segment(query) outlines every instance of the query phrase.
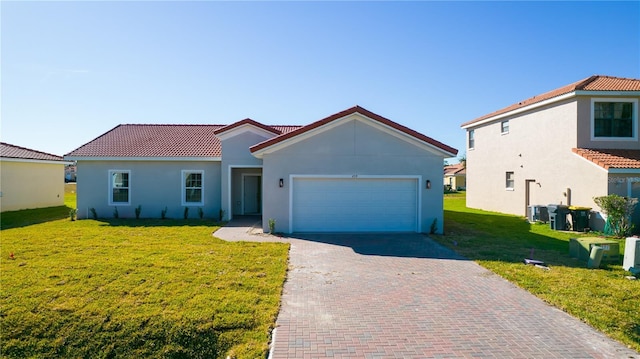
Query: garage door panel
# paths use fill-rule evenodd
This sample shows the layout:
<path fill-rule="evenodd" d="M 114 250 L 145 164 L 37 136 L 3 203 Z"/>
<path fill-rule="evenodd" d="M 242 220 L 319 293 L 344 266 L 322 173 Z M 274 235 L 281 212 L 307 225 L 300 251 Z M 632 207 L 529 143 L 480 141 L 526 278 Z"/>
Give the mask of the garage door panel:
<path fill-rule="evenodd" d="M 314 231 L 329 232 L 352 231 L 417 231 L 418 194 L 417 179 L 395 178 L 391 179 L 379 178 L 294 178 L 292 193 L 292 229 L 296 232 L 309 232 Z"/>

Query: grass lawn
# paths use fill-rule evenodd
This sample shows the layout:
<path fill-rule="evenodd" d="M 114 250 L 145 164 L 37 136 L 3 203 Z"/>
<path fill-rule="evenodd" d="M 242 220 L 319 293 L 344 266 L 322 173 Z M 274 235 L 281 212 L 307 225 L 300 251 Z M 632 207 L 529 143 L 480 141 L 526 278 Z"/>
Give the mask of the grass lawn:
<path fill-rule="evenodd" d="M 36 210 L 29 210 L 2 214 L 2 246 L 0 252 L 0 348 L 2 357 L 15 358 L 83 357 L 88 358 L 139 357 L 172 358 L 223 358 L 229 355 L 240 358 L 265 357 L 272 327 L 275 323 L 287 267 L 288 245 L 276 243 L 228 243 L 211 236 L 217 224 L 206 220 L 95 220 L 70 221 L 68 216 L 69 206 Z"/>
<path fill-rule="evenodd" d="M 586 264 L 569 256 L 569 238 L 579 237 L 578 233 L 552 231 L 547 224 L 530 224 L 522 217 L 466 208 L 464 194 L 445 195 L 445 236 L 432 236 L 439 242 L 525 289 L 551 304 L 586 322 L 604 333 L 640 352 L 640 280 L 632 281 L 624 278 L 630 274 L 623 270 L 620 264 L 604 264 L 601 269 L 587 269 Z M 552 270 L 547 271 L 523 264 L 523 259 L 529 257 L 533 248 L 534 258 L 545 261 Z M 621 241 L 621 253 L 625 242 Z"/>

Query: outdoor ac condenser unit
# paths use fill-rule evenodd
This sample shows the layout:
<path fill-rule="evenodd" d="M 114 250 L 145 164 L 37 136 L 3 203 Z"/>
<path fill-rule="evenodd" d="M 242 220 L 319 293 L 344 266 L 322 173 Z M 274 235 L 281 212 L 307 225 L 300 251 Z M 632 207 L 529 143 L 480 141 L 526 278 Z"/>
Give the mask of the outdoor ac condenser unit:
<path fill-rule="evenodd" d="M 636 237 L 631 237 L 626 239 L 623 263 L 623 269 L 628 270 L 632 267 L 640 268 L 640 238 Z"/>

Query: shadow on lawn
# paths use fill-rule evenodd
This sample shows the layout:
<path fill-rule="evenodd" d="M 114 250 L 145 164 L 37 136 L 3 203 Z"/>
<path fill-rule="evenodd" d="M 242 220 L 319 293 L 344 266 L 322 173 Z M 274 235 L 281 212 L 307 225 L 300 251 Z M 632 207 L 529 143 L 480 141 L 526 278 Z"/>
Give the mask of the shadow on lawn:
<path fill-rule="evenodd" d="M 435 240 L 469 259 L 521 263 L 526 257 L 541 260 L 551 266 L 586 267 L 585 263 L 569 256 L 569 238 L 582 236 L 577 232 L 553 232 L 549 229 L 549 236 L 531 231 L 533 226 L 548 226 L 548 224 L 531 224 L 522 217 L 489 212 L 485 213 L 474 213 L 445 210 L 445 236 L 433 236 Z M 601 268 L 607 269 L 607 263 L 603 262 Z M 540 228 L 542 232 L 547 231 L 547 228 Z"/>
<path fill-rule="evenodd" d="M 34 209 L 30 209 L 15 211 L 11 211 L 0 214 L 0 229 L 4 230 L 7 229 L 24 227 L 66 218 L 70 218 L 70 208 L 66 206 L 56 206 L 58 207 L 53 207 Z"/>

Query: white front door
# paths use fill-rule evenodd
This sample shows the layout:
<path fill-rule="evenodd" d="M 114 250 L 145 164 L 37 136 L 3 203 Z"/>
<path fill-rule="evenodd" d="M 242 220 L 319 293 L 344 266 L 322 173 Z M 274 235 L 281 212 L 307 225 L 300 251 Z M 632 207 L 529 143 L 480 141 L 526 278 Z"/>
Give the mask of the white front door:
<path fill-rule="evenodd" d="M 243 177 L 243 214 L 247 215 L 256 214 L 261 214 L 261 175 L 248 175 L 244 174 Z"/>

